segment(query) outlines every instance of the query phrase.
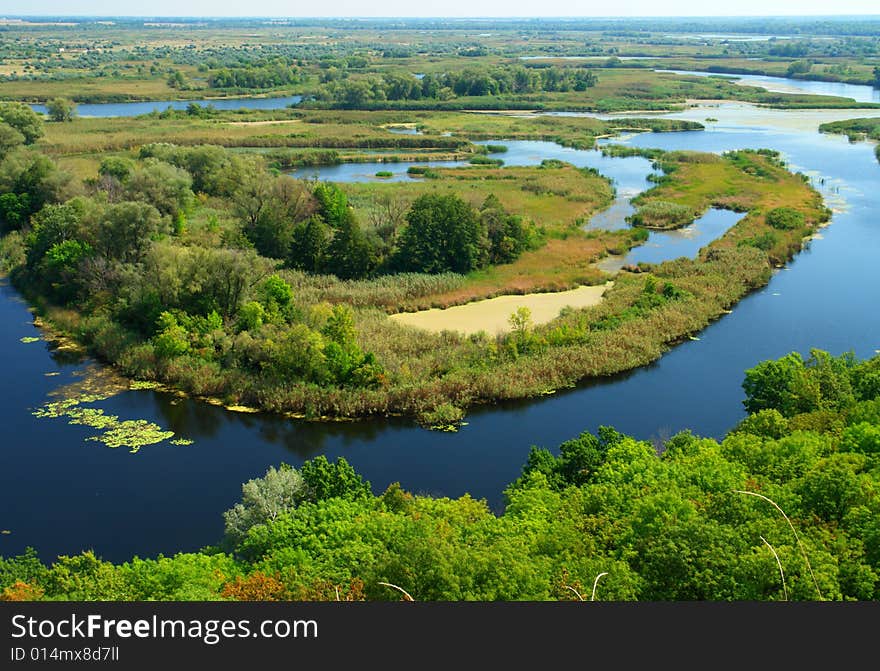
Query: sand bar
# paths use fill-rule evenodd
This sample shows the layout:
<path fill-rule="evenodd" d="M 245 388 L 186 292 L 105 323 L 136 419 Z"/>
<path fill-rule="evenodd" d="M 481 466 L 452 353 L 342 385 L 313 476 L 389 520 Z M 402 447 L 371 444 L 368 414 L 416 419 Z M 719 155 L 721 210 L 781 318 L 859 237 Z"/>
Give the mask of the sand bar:
<path fill-rule="evenodd" d="M 535 324 L 546 323 L 557 317 L 563 307 L 583 308 L 599 304 L 603 299 L 603 294 L 614 282 L 609 282 L 604 285 L 579 287 L 575 289 L 561 292 L 501 296 L 443 309 L 432 309 L 391 315 L 391 319 L 403 324 L 435 332 L 447 330 L 471 334 L 484 331 L 491 335 L 511 330 L 507 318 L 520 307 L 528 307 L 531 311 L 532 319 Z"/>

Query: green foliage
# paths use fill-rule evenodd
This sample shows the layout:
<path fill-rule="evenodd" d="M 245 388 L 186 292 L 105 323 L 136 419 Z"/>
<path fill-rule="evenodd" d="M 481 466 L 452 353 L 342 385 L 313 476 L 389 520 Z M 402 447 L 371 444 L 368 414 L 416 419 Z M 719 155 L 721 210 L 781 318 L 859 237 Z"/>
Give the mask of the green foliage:
<path fill-rule="evenodd" d="M 7 124 L 0 121 L 0 162 L 8 154 L 19 146 L 24 144 L 24 136 L 18 130 Z"/>
<path fill-rule="evenodd" d="M 628 222 L 634 226 L 642 226 L 647 228 L 670 229 L 682 227 L 693 222 L 696 216 L 693 210 L 685 205 L 659 200 L 653 200 L 640 206 L 636 213 L 627 218 Z"/>
<path fill-rule="evenodd" d="M 778 439 L 789 433 L 789 424 L 785 417 L 775 408 L 763 409 L 749 415 L 738 424 L 734 431 L 738 433 L 745 433 L 773 439 Z"/>
<path fill-rule="evenodd" d="M 271 466 L 263 477 L 250 480 L 242 485 L 242 497 L 240 502 L 224 513 L 225 531 L 225 541 L 231 547 L 235 547 L 244 539 L 251 528 L 259 524 L 268 524 L 281 514 L 294 508 L 302 501 L 309 497 L 309 487 L 300 472 L 283 463 L 278 470 Z"/>
<path fill-rule="evenodd" d="M 44 133 L 42 118 L 27 105 L 22 103 L 8 102 L 0 102 L 0 122 L 9 126 L 22 135 L 24 139 L 24 144 L 34 144 Z"/>
<path fill-rule="evenodd" d="M 745 407 L 748 412 L 753 413 L 767 409 L 775 409 L 786 417 L 818 410 L 830 410 L 839 411 L 852 405 L 858 400 L 868 400 L 857 397 L 853 389 L 853 381 L 861 376 L 862 371 L 856 364 L 852 354 L 846 354 L 836 357 L 819 350 L 812 350 L 809 359 L 805 360 L 797 353 L 791 353 L 777 360 L 766 361 L 746 371 L 743 387 L 746 393 Z"/>
<path fill-rule="evenodd" d="M 313 215 L 306 220 L 297 224 L 294 230 L 288 256 L 288 263 L 291 267 L 317 273 L 327 265 L 326 259 L 332 232 L 330 228 L 319 215 Z"/>
<path fill-rule="evenodd" d="M 338 498 L 353 501 L 373 498 L 370 483 L 364 480 L 343 457 L 339 457 L 335 462 L 329 462 L 325 456 L 321 455 L 304 463 L 299 471 L 305 484 L 308 489 L 310 498 L 316 501 Z"/>
<path fill-rule="evenodd" d="M 98 219 L 95 223 L 95 250 L 105 257 L 124 263 L 134 263 L 142 260 L 148 250 L 152 238 L 162 230 L 162 221 L 159 213 L 153 206 L 143 202 L 124 202 L 110 205 L 98 214 Z"/>
<path fill-rule="evenodd" d="M 344 109 L 378 108 L 422 101 L 444 102 L 460 97 L 480 97 L 506 95 L 519 95 L 544 92 L 583 92 L 597 83 L 597 76 L 590 68 L 549 66 L 538 69 L 519 65 L 491 68 L 467 68 L 447 71 L 440 75 L 428 73 L 421 80 L 408 73 L 387 73 L 380 77 L 375 76 L 343 79 L 328 78 L 326 84 L 316 94 L 316 100 Z M 460 52 L 462 56 L 483 55 L 479 50 L 474 53 Z"/>
<path fill-rule="evenodd" d="M 784 230 L 793 230 L 803 228 L 805 221 L 804 213 L 789 207 L 780 207 L 772 210 L 767 213 L 766 218 L 767 223 L 775 229 Z"/>
<path fill-rule="evenodd" d="M 70 176 L 58 170 L 53 161 L 44 155 L 25 148 L 10 152 L 0 164 L 0 228 L 4 232 L 23 228 L 31 215 L 39 211 L 44 205 L 62 201 L 66 194 Z"/>
<path fill-rule="evenodd" d="M 452 272 L 467 272 L 482 265 L 480 255 L 481 242 L 484 232 L 476 212 L 458 196 L 450 195 L 427 194 L 415 199 L 407 216 L 407 225 L 401 233 L 396 265 L 402 270 L 431 273 Z"/>
<path fill-rule="evenodd" d="M 183 327 L 179 325 L 176 316 L 166 311 L 159 316 L 156 335 L 151 339 L 157 355 L 163 358 L 170 358 L 187 353 L 190 348 L 188 333 Z"/>
<path fill-rule="evenodd" d="M 131 174 L 135 168 L 135 162 L 128 158 L 121 156 L 108 156 L 102 160 L 99 169 L 99 174 L 103 176 L 109 176 L 114 178 L 123 183 Z"/>
<path fill-rule="evenodd" d="M 259 294 L 263 302 L 267 307 L 273 305 L 279 308 L 283 308 L 289 305 L 293 297 L 293 289 L 289 284 L 276 274 L 269 277 L 262 282 L 259 288 Z"/>
<path fill-rule="evenodd" d="M 148 158 L 136 165 L 125 178 L 125 193 L 128 200 L 140 201 L 156 208 L 161 214 L 176 217 L 190 208 L 193 198 L 192 187 L 192 179 L 188 172 L 172 165 L 152 158 Z"/>
<path fill-rule="evenodd" d="M 69 122 L 73 120 L 76 115 L 76 104 L 66 98 L 57 97 L 47 101 L 46 106 L 49 117 L 52 121 L 59 122 Z"/>

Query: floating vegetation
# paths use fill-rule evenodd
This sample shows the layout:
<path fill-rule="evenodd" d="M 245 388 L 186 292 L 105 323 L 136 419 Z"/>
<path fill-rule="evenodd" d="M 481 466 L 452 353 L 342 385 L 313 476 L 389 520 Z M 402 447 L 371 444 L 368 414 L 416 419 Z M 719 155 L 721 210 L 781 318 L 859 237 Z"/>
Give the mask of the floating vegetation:
<path fill-rule="evenodd" d="M 161 383 L 153 381 L 132 380 L 129 385 L 129 390 L 153 390 L 158 389 L 162 387 Z"/>
<path fill-rule="evenodd" d="M 119 422 L 114 416 L 117 424 L 100 435 L 91 437 L 86 440 L 101 442 L 110 448 L 129 447 L 130 453 L 136 453 L 144 446 L 158 443 L 171 438 L 175 435 L 173 431 L 165 431 L 157 424 L 144 420 L 127 420 Z"/>
<path fill-rule="evenodd" d="M 141 447 L 172 439 L 175 433 L 147 420 L 121 420 L 118 416 L 108 414 L 101 408 L 85 407 L 86 404 L 102 401 L 130 388 L 139 389 L 152 389 L 159 385 L 148 382 L 130 382 L 106 369 L 94 366 L 84 370 L 82 379 L 53 391 L 50 396 L 61 399 L 48 402 L 31 413 L 38 418 L 67 418 L 69 424 L 87 426 L 102 432 L 86 440 L 102 443 L 111 448 L 128 447 L 130 453 L 137 453 Z M 177 439 L 171 444 L 184 445 L 194 442 L 187 439 Z"/>
<path fill-rule="evenodd" d="M 194 440 L 186 438 L 175 438 L 177 439 L 169 440 L 170 444 L 175 445 L 181 446 L 192 445 L 194 442 Z"/>
<path fill-rule="evenodd" d="M 41 341 L 43 339 L 39 337 L 27 336 L 29 337 L 24 337 L 20 338 L 20 342 L 27 344 Z"/>
<path fill-rule="evenodd" d="M 49 377 L 59 376 L 61 372 L 55 371 L 52 372 L 48 372 L 44 373 L 44 376 Z"/>
<path fill-rule="evenodd" d="M 250 406 L 232 405 L 227 405 L 223 407 L 229 411 L 233 412 L 244 413 L 257 413 L 261 412 L 258 408 L 248 407 Z"/>

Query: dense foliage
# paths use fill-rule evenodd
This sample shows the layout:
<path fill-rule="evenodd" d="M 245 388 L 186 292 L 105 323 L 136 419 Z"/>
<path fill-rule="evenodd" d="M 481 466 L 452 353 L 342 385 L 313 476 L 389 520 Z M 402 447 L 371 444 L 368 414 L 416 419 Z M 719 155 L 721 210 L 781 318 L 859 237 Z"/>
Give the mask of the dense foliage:
<path fill-rule="evenodd" d="M 555 451 L 533 447 L 520 478 L 506 489 L 504 514 L 494 515 L 484 501 L 414 496 L 393 483 L 378 497 L 345 461 L 317 457 L 296 470 L 285 465 L 243 485 L 241 501 L 225 514 L 226 536 L 218 547 L 171 557 L 136 558 L 116 566 L 88 552 L 43 565 L 33 551 L 0 560 L 0 590 L 4 599 L 126 600 L 131 599 L 347 600 L 400 598 L 381 582 L 399 585 L 417 600 L 530 600 L 592 598 L 603 600 L 874 600 L 880 596 L 880 356 L 867 361 L 815 351 L 807 361 L 796 354 L 761 364 L 746 373 L 746 406 L 754 411 L 720 442 L 681 432 L 660 445 L 639 441 L 606 427 L 565 442 Z M 821 390 L 805 399 L 804 387 Z"/>
<path fill-rule="evenodd" d="M 328 72 L 321 76 L 327 83 L 316 95 L 317 100 L 329 101 L 335 106 L 345 109 L 358 109 L 366 105 L 373 106 L 384 101 L 449 100 L 456 97 L 474 97 L 551 92 L 584 91 L 597 83 L 597 77 L 593 70 L 583 67 L 564 68 L 555 66 L 538 69 L 521 66 L 507 66 L 502 68 L 488 69 L 467 68 L 448 71 L 441 74 L 427 74 L 419 78 L 410 73 L 391 73 L 378 77 L 335 79 L 340 76 L 338 72 Z"/>

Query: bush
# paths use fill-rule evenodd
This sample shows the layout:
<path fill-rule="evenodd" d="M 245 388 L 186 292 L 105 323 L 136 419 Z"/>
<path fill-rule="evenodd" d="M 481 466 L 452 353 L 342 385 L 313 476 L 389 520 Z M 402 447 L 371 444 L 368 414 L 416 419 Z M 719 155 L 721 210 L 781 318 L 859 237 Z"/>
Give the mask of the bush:
<path fill-rule="evenodd" d="M 803 227 L 805 223 L 804 214 L 792 208 L 786 207 L 780 207 L 772 210 L 767 214 L 766 219 L 767 224 L 779 230 L 794 230 Z"/>
<path fill-rule="evenodd" d="M 466 413 L 462 409 L 449 403 L 442 403 L 434 408 L 421 412 L 418 418 L 420 424 L 425 427 L 433 430 L 455 432 L 461 425 Z"/>
<path fill-rule="evenodd" d="M 671 202 L 658 200 L 649 202 L 639 207 L 636 213 L 627 218 L 628 223 L 634 226 L 640 226 L 648 228 L 665 229 L 671 229 L 681 227 L 693 222 L 696 216 L 693 210 L 687 206 Z"/>

